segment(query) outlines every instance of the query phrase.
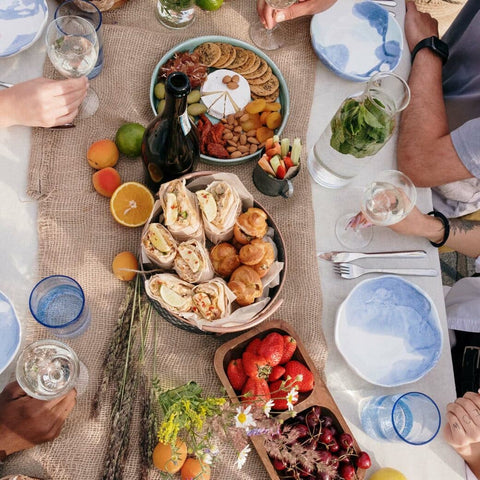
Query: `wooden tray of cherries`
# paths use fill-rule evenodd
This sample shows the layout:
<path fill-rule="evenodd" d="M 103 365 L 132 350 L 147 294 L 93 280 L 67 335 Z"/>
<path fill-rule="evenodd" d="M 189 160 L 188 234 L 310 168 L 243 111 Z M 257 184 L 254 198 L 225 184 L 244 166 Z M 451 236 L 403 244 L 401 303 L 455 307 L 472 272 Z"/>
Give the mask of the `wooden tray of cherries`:
<path fill-rule="evenodd" d="M 321 480 L 363 480 L 367 469 L 371 466 L 369 455 L 360 449 L 347 424 L 296 332 L 286 321 L 273 320 L 264 322 L 245 333 L 225 343 L 217 349 L 214 360 L 214 367 L 231 401 L 254 406 L 253 411 L 261 410 L 270 399 L 272 417 L 276 418 L 277 434 L 252 434 L 250 437 L 269 475 L 272 480 L 302 479 Z M 293 387 L 297 392 L 291 396 Z"/>

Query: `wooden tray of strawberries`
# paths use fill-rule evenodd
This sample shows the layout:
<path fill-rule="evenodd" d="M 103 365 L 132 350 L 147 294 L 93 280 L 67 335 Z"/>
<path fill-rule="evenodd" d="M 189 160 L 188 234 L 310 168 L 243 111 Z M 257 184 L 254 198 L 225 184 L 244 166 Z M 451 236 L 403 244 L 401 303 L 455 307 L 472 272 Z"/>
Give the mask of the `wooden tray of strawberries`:
<path fill-rule="evenodd" d="M 217 349 L 214 360 L 214 367 L 231 401 L 263 406 L 271 398 L 273 404 L 271 414 L 283 422 L 281 426 L 281 454 L 274 454 L 278 449 L 278 438 L 273 446 L 267 436 L 254 435 L 250 437 L 271 479 L 276 480 L 306 478 L 328 480 L 340 479 L 349 480 L 362 480 L 371 463 L 368 454 L 360 449 L 337 405 L 315 367 L 299 336 L 287 322 L 280 320 L 270 320 L 227 342 Z M 294 455 L 305 456 L 309 459 L 305 463 L 288 461 Z M 297 395 L 290 396 L 293 387 L 297 391 Z"/>

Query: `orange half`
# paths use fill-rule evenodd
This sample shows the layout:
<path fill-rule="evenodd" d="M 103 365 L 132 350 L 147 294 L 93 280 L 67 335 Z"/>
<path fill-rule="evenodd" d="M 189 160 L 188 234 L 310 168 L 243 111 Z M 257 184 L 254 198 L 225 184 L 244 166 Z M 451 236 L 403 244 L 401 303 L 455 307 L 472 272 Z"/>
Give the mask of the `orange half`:
<path fill-rule="evenodd" d="M 138 227 L 144 225 L 148 219 L 152 211 L 154 203 L 154 197 L 147 187 L 137 182 L 126 182 L 119 186 L 113 194 L 110 200 L 110 210 L 115 220 L 122 225 L 130 227 Z"/>

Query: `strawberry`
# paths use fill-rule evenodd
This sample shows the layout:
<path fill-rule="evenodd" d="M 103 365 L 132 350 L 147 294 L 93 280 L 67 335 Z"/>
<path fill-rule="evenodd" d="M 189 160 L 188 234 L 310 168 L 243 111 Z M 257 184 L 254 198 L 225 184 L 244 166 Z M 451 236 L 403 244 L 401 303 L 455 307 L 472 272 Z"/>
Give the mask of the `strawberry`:
<path fill-rule="evenodd" d="M 288 410 L 288 405 L 286 397 L 292 388 L 295 388 L 295 382 L 290 379 L 286 381 L 278 380 L 269 384 L 271 399 L 275 400 L 274 401 L 274 410 Z"/>
<path fill-rule="evenodd" d="M 245 350 L 246 351 L 256 354 L 258 354 L 258 350 L 262 342 L 260 338 L 257 337 L 250 341 Z"/>
<path fill-rule="evenodd" d="M 247 376 L 244 371 L 241 359 L 235 359 L 230 361 L 227 367 L 227 375 L 230 382 L 232 386 L 235 390 L 241 390 L 247 379 Z"/>
<path fill-rule="evenodd" d="M 246 351 L 242 354 L 242 363 L 245 374 L 249 377 L 267 379 L 271 371 L 271 368 L 268 364 L 266 359 L 262 356 Z"/>
<path fill-rule="evenodd" d="M 294 379 L 298 376 L 302 375 L 302 379 L 296 382 L 299 392 L 308 392 L 312 390 L 314 385 L 314 378 L 312 372 L 303 364 L 295 360 L 290 360 L 285 366 L 285 376 Z"/>
<path fill-rule="evenodd" d="M 297 345 L 296 339 L 289 335 L 285 335 L 283 336 L 284 344 L 284 350 L 280 363 L 282 365 L 288 362 L 292 357 L 296 349 Z"/>
<path fill-rule="evenodd" d="M 249 404 L 253 403 L 257 403 L 262 405 L 269 401 L 271 397 L 269 388 L 268 384 L 266 380 L 262 378 L 249 377 L 243 387 L 242 392 L 243 397 L 242 402 Z"/>
<path fill-rule="evenodd" d="M 284 347 L 284 342 L 283 337 L 280 333 L 272 332 L 267 335 L 262 341 L 260 346 L 257 352 L 266 359 L 268 364 L 273 367 L 279 364 L 281 359 L 283 355 Z"/>
<path fill-rule="evenodd" d="M 277 365 L 273 367 L 271 372 L 268 378 L 268 382 L 273 382 L 279 379 L 283 376 L 285 372 L 285 368 L 281 365 Z"/>

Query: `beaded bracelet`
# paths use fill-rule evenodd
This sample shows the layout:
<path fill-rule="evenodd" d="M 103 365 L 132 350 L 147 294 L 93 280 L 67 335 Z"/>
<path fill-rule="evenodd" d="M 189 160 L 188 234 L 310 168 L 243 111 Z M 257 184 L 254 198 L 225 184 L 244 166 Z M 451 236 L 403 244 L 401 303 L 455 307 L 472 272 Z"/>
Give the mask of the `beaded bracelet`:
<path fill-rule="evenodd" d="M 441 242 L 437 243 L 430 241 L 431 245 L 438 248 L 444 245 L 447 241 L 449 237 L 450 231 L 450 227 L 449 220 L 440 212 L 436 210 L 434 210 L 430 212 L 429 211 L 428 215 L 432 215 L 435 217 L 440 219 L 443 225 L 444 229 L 444 234 L 443 238 Z"/>

